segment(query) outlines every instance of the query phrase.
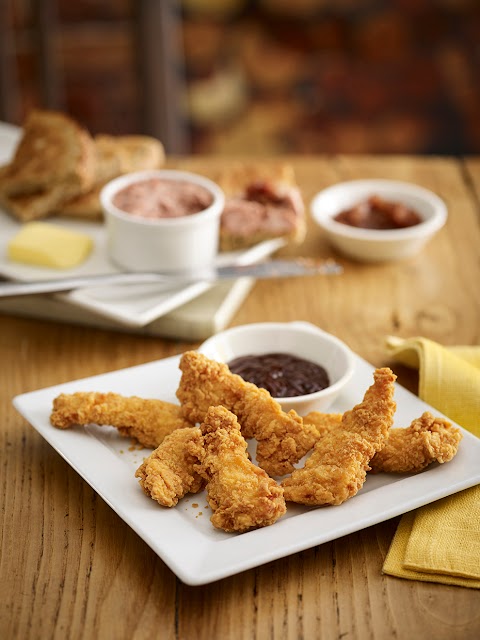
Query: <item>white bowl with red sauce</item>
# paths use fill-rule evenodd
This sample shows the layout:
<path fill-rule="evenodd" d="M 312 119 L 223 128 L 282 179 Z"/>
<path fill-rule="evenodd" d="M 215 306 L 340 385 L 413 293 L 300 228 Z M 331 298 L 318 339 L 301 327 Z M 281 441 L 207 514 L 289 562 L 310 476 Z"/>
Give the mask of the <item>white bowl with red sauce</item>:
<path fill-rule="evenodd" d="M 280 397 L 271 392 L 272 396 L 279 402 L 285 412 L 293 409 L 302 416 L 311 411 L 325 411 L 339 395 L 354 373 L 354 356 L 350 349 L 338 338 L 307 322 L 296 321 L 284 323 L 280 322 L 253 323 L 231 328 L 210 337 L 199 347 L 199 351 L 212 360 L 229 364 L 238 358 L 245 356 L 262 356 L 266 354 L 288 354 L 317 365 L 324 369 L 328 378 L 328 386 L 320 390 L 300 395 Z"/>
<path fill-rule="evenodd" d="M 216 183 L 201 175 L 184 171 L 162 169 L 130 173 L 111 180 L 101 191 L 100 198 L 105 217 L 109 256 L 115 265 L 127 271 L 190 272 L 209 266 L 215 261 L 218 251 L 220 217 L 224 207 L 225 197 L 223 191 Z"/>
<path fill-rule="evenodd" d="M 400 181 L 376 179 L 368 179 L 338 183 L 318 193 L 311 202 L 311 211 L 313 219 L 321 227 L 332 246 L 342 254 L 357 261 L 368 262 L 385 262 L 408 258 L 419 253 L 425 245 L 444 225 L 447 219 L 447 208 L 441 198 L 432 192 L 417 185 Z M 366 203 L 370 197 L 377 197 L 387 204 L 397 206 L 401 213 L 407 210 L 418 215 L 418 222 L 409 226 L 399 226 L 395 228 L 365 228 L 345 223 L 335 219 L 339 214 L 351 211 Z M 397 221 L 402 224 L 401 218 Z"/>

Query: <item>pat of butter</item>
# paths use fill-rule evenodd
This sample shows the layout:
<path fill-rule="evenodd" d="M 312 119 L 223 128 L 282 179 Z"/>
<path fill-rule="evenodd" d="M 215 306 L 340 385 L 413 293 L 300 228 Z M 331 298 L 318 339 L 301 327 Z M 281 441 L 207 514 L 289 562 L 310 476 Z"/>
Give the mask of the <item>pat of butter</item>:
<path fill-rule="evenodd" d="M 92 240 L 88 235 L 48 223 L 38 222 L 32 222 L 24 225 L 15 237 L 10 240 L 7 249 L 7 256 L 12 261 L 60 269 L 66 269 L 74 267 L 84 261 L 92 250 L 93 244 Z"/>

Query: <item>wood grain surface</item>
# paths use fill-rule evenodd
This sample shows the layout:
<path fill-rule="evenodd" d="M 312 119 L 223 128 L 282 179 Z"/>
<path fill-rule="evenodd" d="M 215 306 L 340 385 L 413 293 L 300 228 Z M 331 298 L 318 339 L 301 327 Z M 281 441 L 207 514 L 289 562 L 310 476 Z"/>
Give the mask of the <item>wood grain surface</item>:
<path fill-rule="evenodd" d="M 405 580 L 382 575 L 381 567 L 398 523 L 398 518 L 203 587 L 186 587 L 143 542 L 11 406 L 12 396 L 20 393 L 181 353 L 199 343 L 161 339 L 0 315 L 0 433 L 2 521 L 0 532 L 0 638 L 7 640 L 83 638 L 184 640 L 301 638 L 381 640 L 385 639 L 472 640 L 480 637 L 480 595 L 478 590 Z M 437 192 L 446 202 L 450 213 L 447 225 L 417 257 L 396 264 L 364 265 L 341 259 L 346 271 L 340 276 L 257 282 L 231 325 L 257 321 L 307 320 L 340 337 L 356 352 L 376 366 L 388 364 L 383 338 L 390 334 L 404 337 L 422 335 L 446 344 L 480 344 L 480 161 L 432 157 L 368 157 L 336 156 L 291 158 L 307 204 L 319 189 L 341 180 L 368 177 L 392 178 L 411 181 Z M 283 252 L 320 257 L 335 256 L 316 227 L 311 223 L 303 246 Z M 230 160 L 209 157 L 179 160 L 170 164 L 213 175 Z M 400 383 L 415 391 L 416 381 L 413 371 L 395 365 Z"/>

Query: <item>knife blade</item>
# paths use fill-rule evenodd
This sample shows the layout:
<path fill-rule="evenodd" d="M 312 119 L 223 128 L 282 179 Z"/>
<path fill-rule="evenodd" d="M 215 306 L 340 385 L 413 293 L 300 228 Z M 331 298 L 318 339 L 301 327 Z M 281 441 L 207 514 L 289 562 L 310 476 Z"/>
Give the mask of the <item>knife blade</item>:
<path fill-rule="evenodd" d="M 117 285 L 162 284 L 167 288 L 193 284 L 199 282 L 214 282 L 245 277 L 251 277 L 258 279 L 297 277 L 309 275 L 338 275 L 344 270 L 339 264 L 332 260 L 317 260 L 309 258 L 298 258 L 296 259 L 274 259 L 262 262 L 243 265 L 232 264 L 198 270 L 194 273 L 176 272 L 163 273 L 151 272 L 118 272 L 114 273 L 72 277 L 26 282 L 0 282 L 0 298 L 16 296 L 64 292 L 80 288 L 101 287 Z"/>

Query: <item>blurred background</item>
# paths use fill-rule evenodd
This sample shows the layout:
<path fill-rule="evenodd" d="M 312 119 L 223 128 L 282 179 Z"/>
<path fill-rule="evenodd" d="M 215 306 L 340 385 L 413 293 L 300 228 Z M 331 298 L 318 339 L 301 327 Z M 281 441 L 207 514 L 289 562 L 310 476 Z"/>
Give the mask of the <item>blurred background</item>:
<path fill-rule="evenodd" d="M 275 154 L 286 153 L 353 153 L 480 154 L 480 0 L 101 0 L 3 0 L 0 29 L 0 120 L 20 124 L 32 106 L 40 106 L 67 110 L 93 133 L 147 133 L 161 138 L 169 153 Z"/>

